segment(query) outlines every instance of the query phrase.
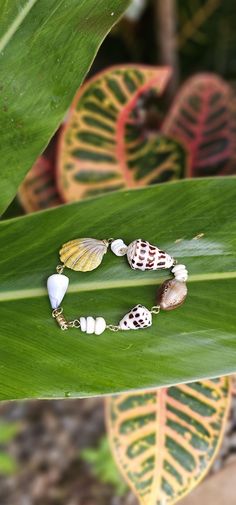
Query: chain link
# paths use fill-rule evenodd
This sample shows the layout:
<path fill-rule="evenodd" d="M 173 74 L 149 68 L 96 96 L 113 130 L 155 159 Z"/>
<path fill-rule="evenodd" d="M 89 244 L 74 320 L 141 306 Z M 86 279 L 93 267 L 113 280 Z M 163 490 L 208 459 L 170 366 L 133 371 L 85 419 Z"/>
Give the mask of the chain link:
<path fill-rule="evenodd" d="M 57 264 L 56 270 L 58 274 L 62 274 L 64 270 L 65 266 L 66 265 L 59 264 L 58 266 Z"/>
<path fill-rule="evenodd" d="M 120 328 L 119 326 L 113 325 L 109 324 L 111 325 L 107 325 L 106 328 L 106 329 L 110 329 L 109 330 L 114 332 L 118 332 Z"/>
<path fill-rule="evenodd" d="M 81 326 L 80 321 L 77 319 L 73 320 L 68 322 L 68 327 L 73 328 L 80 328 Z"/>
<path fill-rule="evenodd" d="M 153 306 L 150 311 L 152 314 L 159 314 L 160 312 L 161 307 L 157 305 L 158 306 Z"/>

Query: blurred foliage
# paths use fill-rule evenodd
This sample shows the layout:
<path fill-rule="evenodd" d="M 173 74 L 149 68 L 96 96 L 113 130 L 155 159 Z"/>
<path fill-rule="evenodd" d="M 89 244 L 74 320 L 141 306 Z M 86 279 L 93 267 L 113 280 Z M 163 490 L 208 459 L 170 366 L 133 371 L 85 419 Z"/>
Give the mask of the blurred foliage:
<path fill-rule="evenodd" d="M 86 462 L 90 464 L 92 472 L 102 483 L 109 484 L 113 487 L 115 491 L 118 496 L 123 496 L 127 492 L 128 488 L 120 475 L 112 455 L 107 437 L 105 436 L 100 439 L 99 447 L 95 448 L 89 448 L 82 451 L 80 455 L 82 459 Z"/>
<path fill-rule="evenodd" d="M 0 475 L 11 475 L 16 471 L 17 467 L 16 463 L 13 457 L 9 454 L 5 448 L 6 444 L 10 443 L 19 431 L 19 423 L 12 423 L 0 422 Z"/>

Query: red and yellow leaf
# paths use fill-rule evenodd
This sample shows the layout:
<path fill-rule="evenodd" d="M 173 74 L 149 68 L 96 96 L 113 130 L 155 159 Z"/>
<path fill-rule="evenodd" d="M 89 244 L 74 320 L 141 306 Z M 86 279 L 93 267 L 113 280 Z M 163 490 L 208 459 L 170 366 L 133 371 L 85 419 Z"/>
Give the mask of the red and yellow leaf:
<path fill-rule="evenodd" d="M 76 96 L 72 105 L 67 123 L 63 129 L 59 145 L 57 174 L 59 191 L 65 201 L 73 201 L 85 197 L 125 187 L 131 188 L 182 177 L 185 175 L 187 159 L 185 149 L 177 141 L 157 134 L 153 135 L 142 133 L 137 117 L 140 99 L 148 92 L 153 91 L 160 97 L 167 86 L 170 74 L 169 68 L 163 67 L 157 68 L 153 67 L 127 65 L 122 67 L 113 67 L 96 76 L 85 84 Z"/>
<path fill-rule="evenodd" d="M 199 382 L 170 387 L 166 389 L 138 391 L 111 397 L 107 399 L 107 418 L 108 432 L 114 457 L 124 477 L 142 505 L 172 505 L 193 489 L 207 472 L 218 449 L 223 434 L 230 401 L 230 379 L 225 377 L 217 379 L 210 379 Z"/>
<path fill-rule="evenodd" d="M 45 156 L 40 156 L 29 172 L 21 185 L 18 193 L 22 206 L 26 212 L 32 212 L 46 209 L 47 208 L 56 206 L 62 203 L 62 200 L 59 195 L 56 185 L 55 176 L 52 164 Z"/>
<path fill-rule="evenodd" d="M 233 116 L 231 108 L 232 96 L 232 90 L 230 86 L 220 78 L 214 75 L 208 74 L 200 74 L 187 81 L 181 89 L 162 127 L 163 133 L 172 137 L 178 140 L 188 147 L 190 154 L 190 163 L 191 167 L 190 176 L 204 176 L 219 175 L 223 174 L 234 153 L 235 139 L 235 120 Z"/>

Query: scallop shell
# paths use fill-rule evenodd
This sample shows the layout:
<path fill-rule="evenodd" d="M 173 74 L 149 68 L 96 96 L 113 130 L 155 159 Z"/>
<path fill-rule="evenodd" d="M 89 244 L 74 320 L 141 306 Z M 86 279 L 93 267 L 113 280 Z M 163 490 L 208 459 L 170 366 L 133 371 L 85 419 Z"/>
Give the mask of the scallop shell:
<path fill-rule="evenodd" d="M 108 245 L 108 241 L 104 240 L 98 240 L 90 238 L 80 238 L 68 242 L 64 244 L 59 252 L 60 258 L 63 263 L 69 268 L 76 271 L 80 271 L 84 272 L 93 270 L 97 268 L 102 261 L 104 255 L 107 251 Z"/>
<path fill-rule="evenodd" d="M 132 269 L 138 269 L 143 271 L 148 270 L 166 269 L 172 267 L 174 263 L 174 259 L 168 254 L 157 247 L 152 245 L 148 242 L 141 239 L 139 239 L 132 242 L 128 247 L 127 254 L 127 258 L 130 265 Z"/>

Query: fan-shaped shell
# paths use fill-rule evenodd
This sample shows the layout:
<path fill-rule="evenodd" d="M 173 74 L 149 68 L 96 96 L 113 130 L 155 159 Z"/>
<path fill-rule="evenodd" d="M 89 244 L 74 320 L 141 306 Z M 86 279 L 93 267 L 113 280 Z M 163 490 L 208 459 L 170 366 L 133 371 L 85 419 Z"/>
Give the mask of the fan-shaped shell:
<path fill-rule="evenodd" d="M 127 254 L 127 258 L 130 265 L 132 269 L 149 270 L 166 269 L 172 267 L 174 263 L 174 259 L 168 254 L 157 247 L 142 239 L 139 239 L 132 242 L 128 247 Z"/>
<path fill-rule="evenodd" d="M 69 268 L 76 271 L 80 271 L 84 272 L 93 270 L 97 268 L 100 264 L 102 260 L 104 255 L 107 251 L 108 245 L 108 241 L 104 240 L 100 240 L 88 238 L 82 238 L 78 239 L 72 240 L 63 245 L 59 253 L 61 261 Z"/>

